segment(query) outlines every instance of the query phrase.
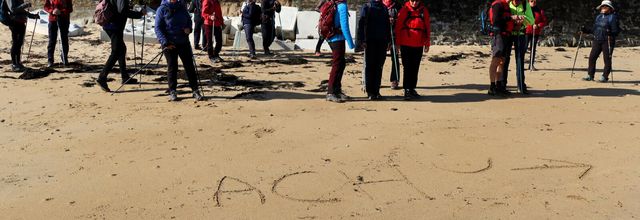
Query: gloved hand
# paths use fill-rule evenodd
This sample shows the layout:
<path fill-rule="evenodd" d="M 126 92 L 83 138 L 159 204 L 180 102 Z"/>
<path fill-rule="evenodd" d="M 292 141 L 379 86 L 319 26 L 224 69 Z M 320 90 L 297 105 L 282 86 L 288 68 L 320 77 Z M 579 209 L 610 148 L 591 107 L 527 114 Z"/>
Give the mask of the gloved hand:
<path fill-rule="evenodd" d="M 28 18 L 33 19 L 40 19 L 40 15 L 38 14 L 30 14 L 30 12 L 27 16 Z"/>

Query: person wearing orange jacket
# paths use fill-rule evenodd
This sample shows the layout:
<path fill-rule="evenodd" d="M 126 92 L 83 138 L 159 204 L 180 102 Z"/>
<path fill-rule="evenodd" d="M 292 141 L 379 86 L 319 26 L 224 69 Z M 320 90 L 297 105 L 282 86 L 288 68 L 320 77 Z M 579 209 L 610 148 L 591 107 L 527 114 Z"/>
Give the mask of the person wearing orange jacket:
<path fill-rule="evenodd" d="M 429 52 L 431 36 L 430 18 L 428 10 L 421 0 L 409 0 L 402 8 L 399 13 L 395 26 L 396 43 L 400 48 L 404 74 L 403 87 L 405 100 L 413 100 L 421 97 L 415 90 L 417 83 L 419 69 L 423 54 Z"/>
<path fill-rule="evenodd" d="M 73 11 L 73 5 L 72 0 L 45 0 L 44 9 L 49 15 L 48 33 L 49 39 L 47 48 L 48 62 L 48 67 L 53 67 L 54 63 L 54 56 L 57 38 L 58 38 L 58 31 L 59 29 L 62 52 L 62 63 L 64 66 L 68 65 L 68 60 L 69 42 L 68 37 L 70 21 L 70 15 Z"/>
<path fill-rule="evenodd" d="M 221 62 L 225 61 L 219 56 L 222 46 L 222 27 L 224 22 L 222 14 L 221 6 L 219 0 L 202 0 L 202 10 L 201 15 L 204 21 L 204 25 L 206 42 L 206 48 L 209 58 L 212 63 Z M 214 49 L 213 42 L 213 37 L 215 37 L 216 44 Z"/>
<path fill-rule="evenodd" d="M 529 64 L 528 70 L 536 70 L 535 66 L 535 58 L 536 54 L 537 44 L 541 36 L 543 28 L 547 25 L 547 18 L 544 12 L 541 8 L 537 6 L 537 0 L 529 0 L 530 5 L 534 16 L 535 21 L 533 25 L 527 25 L 526 30 L 527 41 L 527 45 L 529 45 L 531 55 L 531 59 L 534 59 Z"/>

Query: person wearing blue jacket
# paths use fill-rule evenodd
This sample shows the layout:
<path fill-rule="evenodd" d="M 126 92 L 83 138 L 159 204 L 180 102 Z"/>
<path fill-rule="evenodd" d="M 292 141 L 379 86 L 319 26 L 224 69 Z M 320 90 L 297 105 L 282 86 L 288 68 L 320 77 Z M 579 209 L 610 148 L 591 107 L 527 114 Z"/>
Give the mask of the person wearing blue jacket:
<path fill-rule="evenodd" d="M 337 2 L 337 10 L 334 19 L 334 27 L 340 30 L 338 33 L 328 39 L 327 40 L 332 51 L 332 66 L 329 79 L 326 99 L 328 101 L 340 103 L 352 99 L 343 92 L 341 81 L 346 66 L 345 51 L 346 53 L 345 40 L 350 49 L 354 49 L 355 46 L 350 32 L 348 8 L 346 1 L 338 0 L 332 0 Z"/>
<path fill-rule="evenodd" d="M 593 81 L 594 79 L 596 68 L 596 62 L 601 53 L 605 53 L 603 55 L 605 65 L 603 74 L 598 82 L 608 82 L 612 67 L 612 56 L 615 45 L 615 40 L 621 30 L 619 26 L 619 21 L 617 13 L 613 10 L 615 9 L 611 1 L 602 1 L 601 5 L 597 8 L 601 13 L 597 15 L 592 31 L 584 30 L 584 32 L 589 32 L 593 33 L 594 37 L 592 44 L 592 49 L 589 57 L 588 76 L 582 79 L 586 81 Z"/>
<path fill-rule="evenodd" d="M 370 2 L 364 5 L 361 10 L 361 16 L 359 21 L 357 39 L 358 44 L 365 50 L 365 75 L 366 91 L 369 100 L 375 101 L 383 99 L 380 93 L 380 87 L 383 69 L 386 58 L 386 53 L 389 48 L 391 39 L 389 14 L 385 5 L 379 0 L 370 0 Z"/>
<path fill-rule="evenodd" d="M 248 0 L 246 6 L 242 10 L 242 14 L 241 16 L 246 38 L 250 53 L 249 56 L 250 59 L 255 59 L 256 57 L 255 43 L 253 37 L 255 27 L 260 24 L 261 20 L 261 7 L 256 4 L 256 0 Z"/>
<path fill-rule="evenodd" d="M 204 100 L 198 89 L 198 84 L 191 47 L 189 36 L 192 31 L 192 23 L 191 18 L 185 5 L 181 0 L 163 0 L 162 4 L 157 10 L 155 21 L 155 31 L 157 38 L 161 45 L 167 61 L 168 69 L 168 73 L 169 95 L 170 101 L 177 101 L 177 83 L 178 57 L 182 62 L 191 88 L 193 92 L 193 96 L 197 101 Z"/>

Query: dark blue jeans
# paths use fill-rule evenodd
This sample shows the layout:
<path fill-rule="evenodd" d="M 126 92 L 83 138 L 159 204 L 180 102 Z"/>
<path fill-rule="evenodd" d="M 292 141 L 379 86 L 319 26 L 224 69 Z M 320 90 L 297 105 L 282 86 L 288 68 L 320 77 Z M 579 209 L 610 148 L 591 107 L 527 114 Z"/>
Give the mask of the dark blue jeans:
<path fill-rule="evenodd" d="M 508 38 L 505 43 L 505 60 L 503 68 L 504 69 L 502 78 L 502 82 L 507 85 L 509 65 L 511 56 L 512 46 L 515 46 L 516 72 L 518 89 L 522 91 L 523 89 L 526 90 L 524 62 L 526 52 L 527 48 L 527 41 L 525 35 L 515 35 Z"/>
<path fill-rule="evenodd" d="M 49 22 L 48 28 L 49 28 L 48 32 L 49 40 L 47 48 L 48 63 L 54 64 L 54 58 L 55 50 L 58 38 L 58 32 L 60 33 L 60 37 L 61 45 L 63 53 L 62 56 L 64 57 L 62 61 L 64 62 L 67 61 L 67 57 L 69 49 L 69 39 L 68 37 L 70 21 L 69 18 L 58 18 L 57 22 Z"/>
<path fill-rule="evenodd" d="M 255 55 L 256 54 L 255 49 L 255 43 L 253 38 L 254 30 L 254 26 L 250 24 L 244 24 L 243 27 L 245 34 L 246 39 L 249 49 L 251 55 Z"/>

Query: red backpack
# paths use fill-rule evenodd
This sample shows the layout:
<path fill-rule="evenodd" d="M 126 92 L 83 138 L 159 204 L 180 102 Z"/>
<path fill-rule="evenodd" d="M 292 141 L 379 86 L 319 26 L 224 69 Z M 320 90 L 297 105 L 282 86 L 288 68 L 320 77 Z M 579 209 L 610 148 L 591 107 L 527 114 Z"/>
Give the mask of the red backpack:
<path fill-rule="evenodd" d="M 114 15 L 114 13 L 111 4 L 108 2 L 111 0 L 101 0 L 96 7 L 94 14 L 94 22 L 101 26 L 103 26 L 109 23 L 112 19 Z"/>
<path fill-rule="evenodd" d="M 503 18 L 511 17 L 511 14 L 508 2 L 503 0 L 495 0 L 491 5 L 491 6 L 489 10 L 489 17 L 490 23 L 492 27 L 492 30 L 490 34 L 493 35 L 497 28 L 495 25 L 495 21 L 492 19 L 494 18 L 493 11 L 491 8 L 495 5 L 500 4 L 500 5 L 503 9 L 503 14 L 500 16 Z M 509 20 L 506 24 L 505 30 L 497 30 L 503 35 L 507 35 L 511 33 L 514 29 L 514 25 L 513 21 Z"/>
<path fill-rule="evenodd" d="M 341 29 L 336 27 L 335 26 L 335 15 L 337 11 L 337 4 L 345 1 L 343 0 L 327 0 L 320 8 L 320 17 L 318 27 L 320 31 L 320 35 L 326 39 L 328 39 L 336 35 L 341 33 Z"/>

